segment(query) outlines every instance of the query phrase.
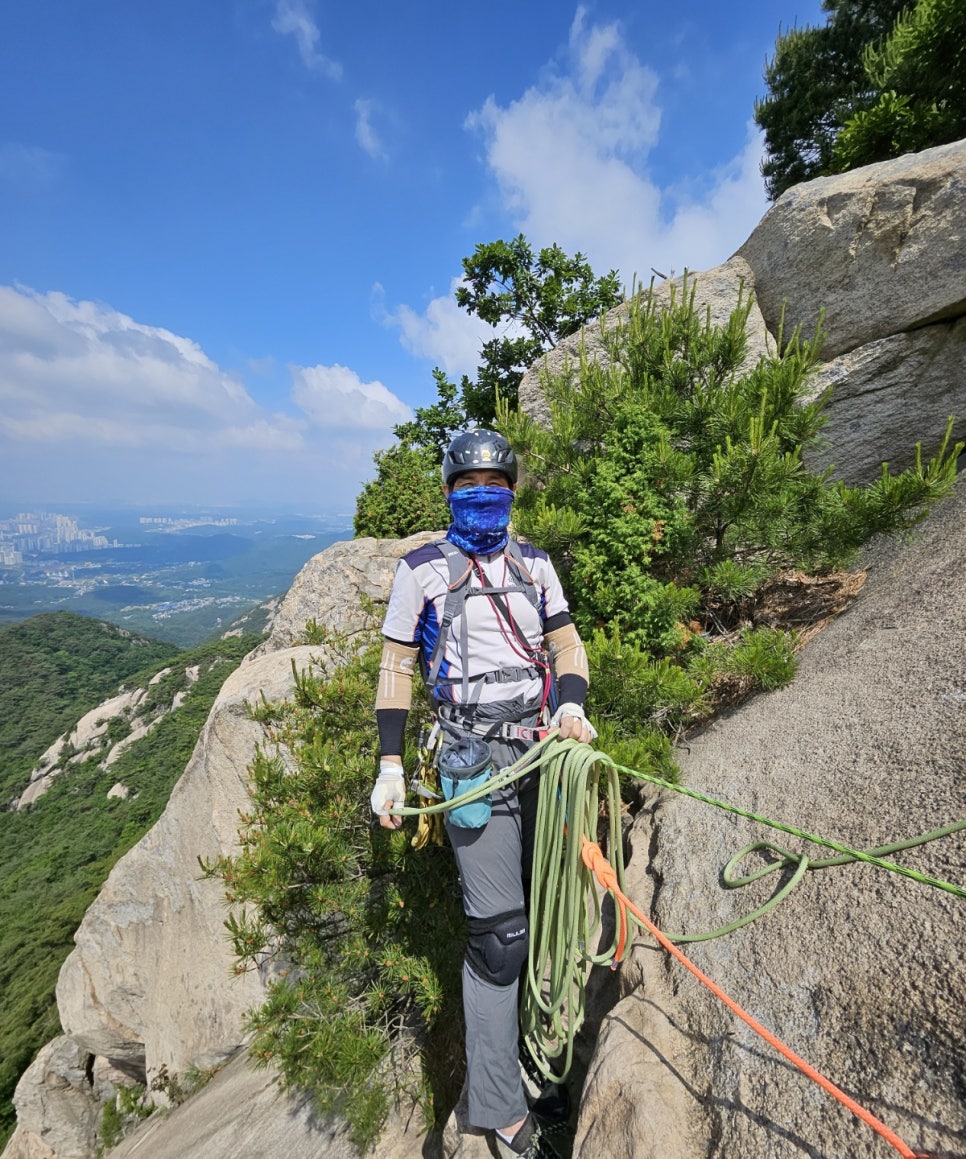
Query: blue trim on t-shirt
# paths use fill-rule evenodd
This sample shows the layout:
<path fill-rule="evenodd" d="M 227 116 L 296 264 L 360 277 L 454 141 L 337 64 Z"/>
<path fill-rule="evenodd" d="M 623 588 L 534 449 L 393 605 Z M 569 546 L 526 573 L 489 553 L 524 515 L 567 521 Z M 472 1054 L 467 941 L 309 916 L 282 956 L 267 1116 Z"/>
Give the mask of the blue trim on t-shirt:
<path fill-rule="evenodd" d="M 421 649 L 421 655 L 425 673 L 434 652 L 440 629 L 435 601 L 426 596 L 417 627 L 415 638 Z M 450 675 L 452 668 L 451 662 L 445 658 L 445 652 L 437 676 L 439 683 L 433 693 L 435 699 L 455 701 L 455 694 L 451 685 L 443 683 Z"/>
<path fill-rule="evenodd" d="M 537 560 L 548 560 L 550 556 L 543 550 L 538 548 L 531 543 L 527 542 L 517 541 L 522 557 Z"/>
<path fill-rule="evenodd" d="M 429 543 L 416 548 L 403 557 L 403 560 L 412 571 L 421 565 L 442 557 L 443 553 L 436 543 Z"/>

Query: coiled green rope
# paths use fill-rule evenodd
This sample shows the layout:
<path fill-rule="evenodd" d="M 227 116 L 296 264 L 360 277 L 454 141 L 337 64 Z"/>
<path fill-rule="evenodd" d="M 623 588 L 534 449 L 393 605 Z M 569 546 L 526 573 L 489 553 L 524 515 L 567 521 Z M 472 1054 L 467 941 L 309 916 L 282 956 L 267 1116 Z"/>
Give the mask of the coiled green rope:
<path fill-rule="evenodd" d="M 539 768 L 540 778 L 530 905 L 531 941 L 527 984 L 521 1006 L 521 1026 L 534 1061 L 546 1077 L 560 1081 L 572 1065 L 575 1035 L 584 1018 L 587 969 L 593 964 L 612 964 L 617 947 L 617 930 L 606 950 L 593 948 L 602 936 L 602 914 L 593 876 L 580 859 L 583 840 L 604 844 L 622 890 L 624 883 L 620 780 L 622 773 L 836 852 L 838 856 L 815 860 L 765 841 L 752 843 L 737 852 L 723 869 L 723 882 L 729 888 L 741 887 L 775 872 L 795 866 L 792 876 L 768 902 L 727 925 L 703 934 L 667 935 L 672 942 L 689 943 L 724 936 L 761 917 L 782 902 L 809 871 L 863 861 L 965 899 L 966 888 L 894 863 L 887 856 L 966 829 L 966 819 L 865 852 L 765 817 L 650 774 L 622 766 L 594 748 L 552 735 L 532 747 L 519 761 L 494 775 L 486 784 L 455 799 L 421 808 L 399 808 L 392 811 L 405 816 L 438 813 L 477 800 Z M 757 851 L 771 851 L 777 859 L 751 873 L 733 876 L 742 859 Z M 606 832 L 605 842 L 600 842 L 602 827 Z"/>

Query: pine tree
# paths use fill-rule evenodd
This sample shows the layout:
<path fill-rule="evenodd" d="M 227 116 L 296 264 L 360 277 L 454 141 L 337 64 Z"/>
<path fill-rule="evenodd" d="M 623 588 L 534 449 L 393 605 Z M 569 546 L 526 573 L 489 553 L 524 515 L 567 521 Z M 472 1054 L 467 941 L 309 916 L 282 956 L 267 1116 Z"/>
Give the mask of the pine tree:
<path fill-rule="evenodd" d="M 806 401 L 809 374 L 817 358 L 818 342 L 791 338 L 781 354 L 762 358 L 751 371 L 742 373 L 750 302 L 739 302 L 725 326 L 714 326 L 694 308 L 695 287 L 686 281 L 665 310 L 648 293 L 633 301 L 625 318 L 603 332 L 607 359 L 576 364 L 544 380 L 551 416 L 547 429 L 505 406 L 500 413 L 501 427 L 528 466 L 514 509 L 516 529 L 550 550 L 560 564 L 575 620 L 585 635 L 604 625 L 655 656 L 673 656 L 696 645 L 696 633 L 737 624 L 742 608 L 776 572 L 791 567 L 820 572 L 846 564 L 872 532 L 907 528 L 923 514 L 925 504 L 949 490 L 956 458 L 945 443 L 934 460 L 894 477 L 886 469 L 877 485 L 851 488 L 807 468 L 802 456 L 822 430 L 825 400 Z"/>

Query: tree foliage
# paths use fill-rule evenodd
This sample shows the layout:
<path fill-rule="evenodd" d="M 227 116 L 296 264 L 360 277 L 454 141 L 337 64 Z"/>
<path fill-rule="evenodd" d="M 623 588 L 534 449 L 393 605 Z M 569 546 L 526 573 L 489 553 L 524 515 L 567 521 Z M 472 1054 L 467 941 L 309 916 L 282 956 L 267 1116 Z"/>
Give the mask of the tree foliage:
<path fill-rule="evenodd" d="M 966 137 L 966 89 L 962 83 L 966 67 L 966 5 L 960 0 L 921 0 L 902 14 L 890 34 L 883 41 L 868 45 L 863 55 L 863 64 L 869 87 L 877 93 L 877 99 L 867 107 L 858 109 L 843 126 L 834 146 L 831 168 L 839 172 Z"/>
<path fill-rule="evenodd" d="M 357 499 L 354 520 L 355 534 L 389 538 L 404 538 L 419 531 L 446 528 L 450 520 L 449 509 L 443 497 L 439 463 L 432 448 L 403 442 L 376 453 L 374 460 L 377 471 L 375 479 L 366 484 Z"/>
<path fill-rule="evenodd" d="M 458 305 L 500 331 L 484 343 L 475 381 L 464 374 L 459 385 L 450 382 L 441 368 L 433 371 L 437 395 L 435 403 L 416 410 L 414 420 L 394 427 L 398 445 L 376 455 L 377 477 L 366 486 L 358 501 L 354 522 L 356 535 L 406 535 L 447 525 L 449 515 L 439 496 L 438 466 L 452 435 L 470 425 L 492 426 L 498 401 L 514 407 L 522 374 L 542 353 L 618 303 L 623 295 L 616 270 L 597 277 L 580 252 L 570 257 L 556 244 L 536 252 L 522 234 L 514 239 L 478 245 L 471 256 L 463 259 L 464 281 L 455 293 Z"/>
<path fill-rule="evenodd" d="M 543 353 L 622 300 L 622 290 L 616 270 L 598 278 L 580 252 L 570 257 L 556 244 L 535 252 L 522 234 L 509 242 L 501 240 L 477 246 L 472 256 L 463 260 L 464 283 L 455 290 L 458 305 L 496 328 L 503 327 L 509 331 L 484 343 L 476 383 L 463 383 L 463 402 L 468 420 L 487 426 L 495 419 L 497 401 L 515 407 L 519 383 L 525 370 Z"/>
<path fill-rule="evenodd" d="M 774 200 L 790 186 L 830 171 L 836 140 L 843 127 L 855 113 L 875 102 L 876 94 L 866 74 L 863 55 L 867 47 L 888 35 L 901 11 L 910 7 L 910 0 L 823 0 L 822 9 L 829 14 L 825 26 L 794 28 L 778 35 L 773 58 L 766 64 L 764 78 L 769 94 L 755 103 L 755 120 L 765 133 L 766 156 L 762 169 L 769 197 Z"/>
<path fill-rule="evenodd" d="M 501 428 L 529 466 L 515 505 L 515 528 L 549 550 L 559 562 L 575 621 L 585 636 L 603 628 L 661 658 L 681 657 L 698 648 L 704 636 L 736 628 L 764 583 L 782 569 L 828 570 L 846 564 L 871 533 L 903 529 L 921 517 L 927 504 L 950 489 L 956 457 L 945 442 L 934 460 L 893 477 L 884 466 L 882 478 L 873 486 L 849 488 L 807 468 L 802 455 L 821 432 L 823 400 L 805 401 L 808 374 L 816 359 L 816 343 L 793 338 L 782 351 L 743 371 L 749 303 L 738 304 L 726 326 L 714 326 L 694 309 L 694 288 L 687 283 L 666 310 L 649 295 L 632 303 L 626 318 L 605 332 L 606 361 L 580 363 L 544 380 L 552 418 L 545 428 L 525 415 L 501 409 Z"/>

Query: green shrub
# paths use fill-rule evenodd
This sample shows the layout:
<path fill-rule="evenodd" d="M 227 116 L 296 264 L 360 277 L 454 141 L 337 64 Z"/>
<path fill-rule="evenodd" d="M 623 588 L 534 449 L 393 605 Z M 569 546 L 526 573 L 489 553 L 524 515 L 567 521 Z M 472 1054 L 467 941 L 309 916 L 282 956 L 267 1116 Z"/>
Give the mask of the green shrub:
<path fill-rule="evenodd" d="M 415 851 L 406 832 L 371 828 L 368 800 L 377 759 L 374 701 L 380 643 L 359 651 L 358 644 L 330 635 L 325 640 L 330 661 L 315 673 L 299 673 L 292 702 L 260 708 L 258 716 L 270 726 L 278 751 L 260 751 L 252 767 L 251 806 L 241 833 L 242 853 L 217 864 L 232 908 L 227 925 L 241 970 L 273 963 L 279 970 L 264 1004 L 251 1013 L 252 1055 L 258 1062 L 278 1064 L 287 1083 L 312 1092 L 321 1112 L 344 1114 L 361 1149 L 376 1139 L 392 1100 L 404 1086 L 423 1106 L 428 1122 L 454 1104 L 461 1080 L 462 1048 L 459 1003 L 464 922 L 455 867 L 450 850 L 433 844 Z M 428 710 L 410 713 L 410 744 Z M 418 1069 L 402 1063 L 406 1051 L 419 1058 Z"/>
<path fill-rule="evenodd" d="M 377 472 L 376 478 L 365 485 L 357 500 L 354 524 L 355 536 L 403 538 L 421 531 L 447 528 L 450 521 L 449 509 L 443 497 L 438 458 L 432 448 L 400 443 L 374 456 Z"/>
<path fill-rule="evenodd" d="M 115 1097 L 104 1104 L 102 1111 L 99 1154 L 112 1149 L 140 1122 L 151 1115 L 154 1108 L 144 1102 L 145 1088 L 143 1084 L 134 1084 L 130 1086 L 122 1086 L 115 1088 Z"/>
<path fill-rule="evenodd" d="M 514 509 L 516 529 L 548 549 L 557 561 L 579 629 L 588 638 L 597 628 L 618 632 L 624 641 L 676 662 L 698 647 L 702 634 L 727 633 L 740 626 L 768 578 L 787 567 L 824 572 L 847 564 L 871 533 L 907 529 L 952 485 L 957 451 L 944 442 L 932 460 L 893 477 L 886 466 L 875 485 L 850 488 L 806 467 L 802 454 L 819 436 L 826 399 L 807 401 L 808 375 L 816 360 L 818 343 L 792 338 L 781 352 L 743 370 L 749 302 L 740 302 L 724 326 L 714 326 L 694 308 L 695 286 L 687 280 L 665 310 L 648 293 L 633 299 L 624 318 L 604 330 L 605 362 L 578 362 L 545 379 L 551 422 L 544 428 L 525 415 L 501 408 L 500 425 L 529 468 Z"/>

